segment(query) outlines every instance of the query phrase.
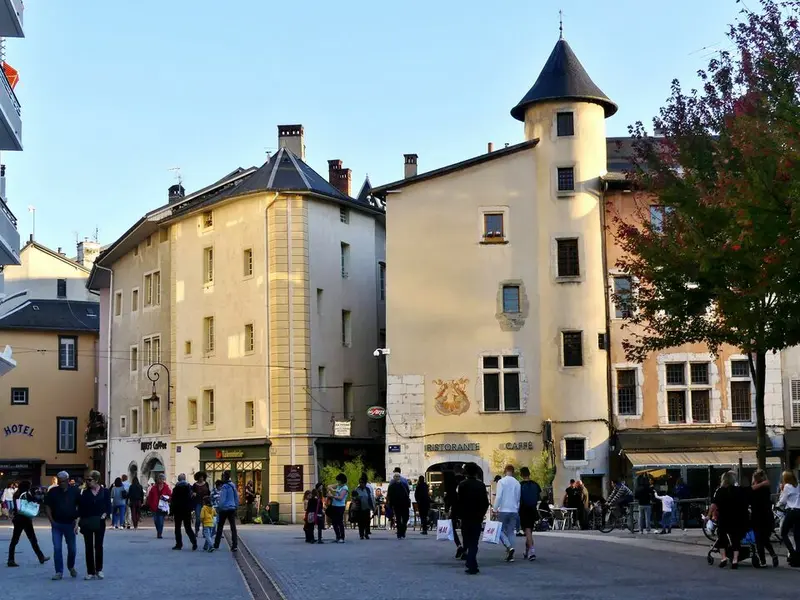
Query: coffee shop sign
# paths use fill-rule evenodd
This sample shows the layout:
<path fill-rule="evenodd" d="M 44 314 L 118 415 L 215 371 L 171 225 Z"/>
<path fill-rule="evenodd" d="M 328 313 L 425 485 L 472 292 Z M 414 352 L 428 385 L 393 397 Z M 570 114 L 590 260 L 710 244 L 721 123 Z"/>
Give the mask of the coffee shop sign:
<path fill-rule="evenodd" d="M 167 450 L 167 443 L 163 441 L 151 441 L 149 442 L 141 442 L 141 451 L 144 452 L 152 450 Z"/>
<path fill-rule="evenodd" d="M 18 435 L 22 435 L 30 437 L 33 437 L 34 432 L 34 428 L 27 425 L 21 424 L 15 424 L 4 427 L 4 432 L 5 436 Z"/>

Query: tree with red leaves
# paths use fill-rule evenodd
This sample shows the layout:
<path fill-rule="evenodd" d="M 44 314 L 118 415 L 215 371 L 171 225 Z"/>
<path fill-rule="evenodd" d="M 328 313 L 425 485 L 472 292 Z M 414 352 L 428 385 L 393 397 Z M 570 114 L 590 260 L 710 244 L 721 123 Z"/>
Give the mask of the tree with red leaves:
<path fill-rule="evenodd" d="M 759 468 L 766 467 L 765 380 L 767 354 L 800 343 L 800 56 L 800 1 L 762 0 L 759 13 L 743 9 L 739 21 L 728 29 L 733 50 L 720 52 L 699 75 L 703 88 L 686 93 L 677 80 L 672 82 L 671 95 L 653 123 L 658 136 L 648 136 L 641 122 L 631 128 L 635 150 L 634 169 L 629 175 L 634 192 L 648 196 L 649 203 L 663 206 L 663 218 L 652 221 L 640 214 L 629 217 L 618 215 L 613 219 L 613 233 L 624 254 L 616 266 L 632 276 L 632 291 L 621 300 L 631 309 L 624 349 L 629 360 L 641 361 L 651 353 L 687 343 L 705 343 L 715 355 L 725 343 L 742 349 L 748 356 L 755 386 Z"/>

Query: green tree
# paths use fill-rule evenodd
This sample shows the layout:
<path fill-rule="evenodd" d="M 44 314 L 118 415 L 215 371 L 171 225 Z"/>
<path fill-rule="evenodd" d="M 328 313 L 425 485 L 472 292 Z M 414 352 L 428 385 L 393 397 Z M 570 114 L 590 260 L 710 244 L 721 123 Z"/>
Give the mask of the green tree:
<path fill-rule="evenodd" d="M 336 478 L 340 473 L 344 473 L 347 478 L 347 482 L 348 486 L 351 490 L 357 487 L 359 479 L 363 473 L 367 474 L 368 483 L 380 483 L 376 477 L 375 469 L 371 468 L 366 468 L 360 456 L 352 460 L 342 463 L 329 463 L 323 466 L 320 476 L 320 481 L 326 486 L 331 485 L 336 483 Z"/>
<path fill-rule="evenodd" d="M 647 202 L 634 216 L 614 216 L 613 232 L 625 254 L 616 266 L 632 276 L 632 292 L 614 300 L 627 304 L 631 312 L 624 348 L 629 360 L 641 361 L 650 353 L 687 343 L 704 342 L 715 355 L 725 343 L 742 349 L 748 356 L 755 385 L 759 467 L 766 467 L 766 434 L 764 410 L 766 354 L 800 343 L 800 194 L 800 39 L 797 1 L 761 0 L 760 12 L 742 10 L 740 19 L 728 31 L 733 50 L 720 52 L 699 75 L 702 89 L 686 93 L 676 79 L 672 84 L 671 95 L 653 123 L 660 136 L 650 137 L 641 122 L 631 128 L 636 154 L 632 183 L 635 193 L 645 195 Z M 660 217 L 651 220 L 649 213 L 651 204 L 663 207 Z"/>
<path fill-rule="evenodd" d="M 543 491 L 551 487 L 555 476 L 555 470 L 551 463 L 549 451 L 543 450 L 536 458 L 529 468 L 531 473 L 531 479 L 539 484 Z"/>

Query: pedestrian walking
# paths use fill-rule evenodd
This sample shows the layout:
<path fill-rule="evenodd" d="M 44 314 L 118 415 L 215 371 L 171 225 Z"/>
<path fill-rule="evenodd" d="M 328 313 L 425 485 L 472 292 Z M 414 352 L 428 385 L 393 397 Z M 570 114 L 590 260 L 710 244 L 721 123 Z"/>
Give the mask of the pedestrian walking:
<path fill-rule="evenodd" d="M 337 483 L 329 486 L 328 489 L 331 494 L 331 518 L 332 524 L 336 538 L 336 543 L 344 543 L 345 537 L 344 515 L 346 502 L 349 491 L 347 484 L 347 478 L 343 473 L 339 473 L 336 478 Z"/>
<path fill-rule="evenodd" d="M 670 534 L 672 529 L 673 509 L 675 504 L 674 500 L 670 495 L 665 493 L 663 496 L 654 491 L 654 497 L 662 502 L 661 521 L 661 530 L 657 533 L 662 534 Z"/>
<path fill-rule="evenodd" d="M 533 562 L 536 558 L 533 535 L 533 531 L 538 520 L 538 506 L 541 496 L 541 489 L 538 483 L 530 479 L 530 471 L 528 467 L 521 467 L 520 472 L 522 479 L 520 486 L 520 490 L 519 511 L 520 523 L 525 535 L 526 543 L 524 558 Z"/>
<path fill-rule="evenodd" d="M 2 510 L 6 517 L 11 519 L 14 508 L 14 498 L 17 488 L 17 483 L 12 482 L 3 490 L 2 497 Z"/>
<path fill-rule="evenodd" d="M 41 564 L 50 560 L 40 549 L 33 524 L 33 511 L 25 508 L 31 503 L 37 505 L 32 509 L 38 511 L 38 503 L 35 497 L 31 492 L 31 481 L 24 480 L 19 483 L 17 490 L 12 498 L 12 508 L 9 514 L 13 525 L 13 532 L 8 551 L 7 567 L 16 567 L 20 566 L 15 562 L 15 549 L 24 531 L 34 552 Z"/>
<path fill-rule="evenodd" d="M 459 474 L 450 479 L 446 479 L 446 484 L 444 501 L 445 507 L 445 514 L 449 515 L 453 528 L 454 543 L 457 547 L 455 557 L 457 560 L 466 559 L 465 550 L 459 537 L 460 523 L 458 513 L 457 490 L 459 485 L 464 479 L 464 474 Z"/>
<path fill-rule="evenodd" d="M 372 513 L 375 509 L 375 502 L 372 489 L 367 484 L 367 475 L 363 473 L 359 480 L 359 484 L 353 491 L 353 499 L 352 501 L 355 505 L 356 518 L 358 526 L 360 539 L 364 540 L 368 540 L 370 536 L 370 522 Z"/>
<path fill-rule="evenodd" d="M 405 539 L 407 531 L 407 527 L 411 508 L 409 489 L 403 481 L 399 472 L 395 472 L 393 476 L 393 480 L 390 484 L 387 491 L 387 504 L 391 507 L 396 523 L 396 534 L 398 539 Z"/>
<path fill-rule="evenodd" d="M 225 522 L 228 521 L 231 532 L 231 551 L 235 553 L 238 549 L 238 539 L 236 527 L 236 512 L 239 506 L 239 496 L 238 491 L 235 486 L 231 481 L 230 471 L 225 471 L 223 474 L 217 513 L 218 521 L 214 546 L 214 549 L 219 549 Z"/>
<path fill-rule="evenodd" d="M 147 504 L 153 515 L 154 524 L 157 532 L 157 539 L 162 539 L 165 518 L 169 512 L 169 504 L 172 491 L 166 481 L 166 476 L 161 472 L 157 477 L 157 482 L 150 486 L 147 495 Z"/>
<path fill-rule="evenodd" d="M 211 492 L 211 504 L 215 511 L 213 531 L 214 536 L 216 535 L 216 531 L 218 523 L 219 515 L 219 503 L 220 491 L 222 487 L 222 480 L 217 480 L 214 482 L 214 486 Z"/>
<path fill-rule="evenodd" d="M 201 513 L 204 506 L 206 497 L 210 497 L 211 493 L 210 487 L 207 480 L 207 474 L 203 471 L 198 471 L 194 476 L 195 483 L 192 486 L 192 496 L 195 512 L 195 535 L 199 535 L 201 524 Z"/>
<path fill-rule="evenodd" d="M 509 464 L 505 467 L 504 476 L 497 482 L 494 509 L 501 524 L 500 539 L 506 550 L 505 562 L 514 562 L 514 545 L 516 524 L 520 505 L 520 484 L 514 476 L 515 470 L 514 466 Z"/>
<path fill-rule="evenodd" d="M 428 526 L 429 514 L 431 506 L 429 487 L 424 476 L 420 476 L 414 491 L 416 503 L 421 525 L 421 535 L 428 535 Z"/>
<path fill-rule="evenodd" d="M 725 568 L 730 561 L 731 569 L 738 569 L 741 538 L 747 533 L 748 525 L 748 507 L 749 503 L 744 489 L 737 486 L 736 477 L 732 470 L 722 474 L 721 483 L 713 498 L 713 503 L 717 511 L 717 523 L 718 545 L 721 557 L 720 568 Z"/>
<path fill-rule="evenodd" d="M 77 487 L 69 485 L 69 474 L 65 471 L 61 471 L 56 475 L 57 485 L 49 489 L 45 497 L 45 512 L 50 522 L 53 547 L 55 573 L 53 580 L 62 580 L 64 571 L 63 550 L 63 543 L 67 544 L 67 568 L 72 578 L 77 577 L 77 572 L 75 568 L 77 522 L 79 514 L 78 509 L 80 497 L 80 491 Z"/>
<path fill-rule="evenodd" d="M 314 543 L 314 533 L 316 513 L 316 498 L 312 507 L 312 497 L 315 497 L 315 490 L 305 490 L 303 497 L 304 510 L 303 517 L 303 527 L 306 543 Z"/>
<path fill-rule="evenodd" d="M 129 511 L 131 516 L 131 522 L 134 530 L 137 530 L 141 517 L 141 509 L 145 498 L 144 491 L 139 481 L 138 477 L 134 476 L 128 491 L 128 498 L 127 502 Z"/>
<path fill-rule="evenodd" d="M 124 528 L 124 524 L 127 501 L 127 493 L 124 488 L 121 478 L 117 477 L 114 482 L 110 491 L 112 507 L 112 525 L 114 529 Z"/>
<path fill-rule="evenodd" d="M 685 483 L 682 478 L 678 478 L 672 495 L 675 500 L 674 513 L 674 522 L 683 530 L 685 530 L 685 525 L 683 515 L 683 501 L 690 499 L 690 489 Z"/>
<path fill-rule="evenodd" d="M 210 553 L 214 551 L 213 540 L 212 536 L 214 529 L 214 524 L 216 513 L 211 504 L 211 498 L 209 494 L 203 498 L 203 506 L 200 511 L 200 516 L 202 527 L 202 533 L 205 540 L 203 550 Z"/>
<path fill-rule="evenodd" d="M 634 496 L 639 505 L 639 528 L 641 534 L 651 533 L 652 506 L 652 502 L 654 495 L 653 485 L 647 475 L 642 475 L 638 478 Z"/>
<path fill-rule="evenodd" d="M 320 481 L 315 487 L 316 496 L 312 492 L 312 500 L 316 499 L 315 523 L 317 531 L 317 543 L 322 544 L 323 542 L 322 533 L 325 528 L 325 523 L 326 519 L 325 510 L 326 506 L 325 489 L 324 485 Z"/>
<path fill-rule="evenodd" d="M 466 573 L 472 575 L 479 573 L 477 554 L 483 521 L 489 506 L 489 501 L 484 484 L 477 479 L 478 469 L 476 463 L 466 463 L 465 468 L 466 478 L 458 485 L 456 498 L 457 506 L 457 513 L 461 521 L 463 542 L 466 554 Z"/>
<path fill-rule="evenodd" d="M 253 519 L 254 503 L 255 503 L 256 495 L 253 481 L 248 481 L 245 486 L 244 496 L 245 504 L 245 516 L 244 523 L 252 523 Z"/>
<path fill-rule="evenodd" d="M 782 475 L 781 493 L 780 495 L 779 504 L 785 508 L 785 515 L 783 523 L 781 527 L 781 537 L 789 553 L 789 565 L 795 567 L 800 566 L 800 514 L 800 491 L 797 478 L 793 472 L 787 470 Z M 790 532 L 794 539 L 794 545 L 789 537 Z"/>
<path fill-rule="evenodd" d="M 127 474 L 122 474 L 121 477 L 122 484 L 125 494 L 126 503 L 125 507 L 124 520 L 124 527 L 127 529 L 131 529 L 132 523 L 132 512 L 130 506 L 129 498 L 130 492 L 130 488 L 132 484 L 129 479 Z"/>
<path fill-rule="evenodd" d="M 766 567 L 766 552 L 768 551 L 772 560 L 773 567 L 777 567 L 779 563 L 778 557 L 774 550 L 770 540 L 774 526 L 773 508 L 770 490 L 770 483 L 766 474 L 762 469 L 758 469 L 752 476 L 750 500 L 751 520 L 756 543 L 757 559 L 753 564 L 759 567 Z"/>
<path fill-rule="evenodd" d="M 184 528 L 191 543 L 193 552 L 198 549 L 197 540 L 192 525 L 192 511 L 193 507 L 192 488 L 190 484 L 186 481 L 186 475 L 182 473 L 178 475 L 178 481 L 173 489 L 170 504 L 171 511 L 174 519 L 175 533 L 175 545 L 172 550 L 181 550 L 183 546 L 183 542 L 181 528 Z"/>
<path fill-rule="evenodd" d="M 104 553 L 103 545 L 106 526 L 106 519 L 112 509 L 111 493 L 101 485 L 100 480 L 101 474 L 97 471 L 91 471 L 85 480 L 86 486 L 80 497 L 79 504 L 79 528 L 84 539 L 85 549 L 85 557 L 87 572 L 85 580 L 104 579 L 103 567 Z M 116 479 L 121 483 L 114 488 L 122 490 L 121 478 Z"/>

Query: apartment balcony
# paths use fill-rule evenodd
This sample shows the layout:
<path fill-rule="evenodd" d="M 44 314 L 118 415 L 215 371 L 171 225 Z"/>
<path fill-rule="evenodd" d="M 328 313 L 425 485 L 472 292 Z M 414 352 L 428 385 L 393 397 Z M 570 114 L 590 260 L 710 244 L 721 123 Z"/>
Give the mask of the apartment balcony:
<path fill-rule="evenodd" d="M 24 37 L 23 26 L 23 17 L 24 5 L 22 0 L 0 0 L 0 37 L 15 38 L 20 38 Z"/>
<path fill-rule="evenodd" d="M 20 236 L 17 227 L 17 220 L 6 204 L 3 198 L 0 196 L 0 266 L 7 265 L 20 265 L 19 248 L 20 250 Z"/>
<path fill-rule="evenodd" d="M 4 69 L 0 68 L 0 103 L 0 150 L 22 151 L 22 145 L 21 128 L 22 130 L 21 108 L 16 96 L 5 74 Z M 0 4 L 4 1 L 0 0 Z"/>

